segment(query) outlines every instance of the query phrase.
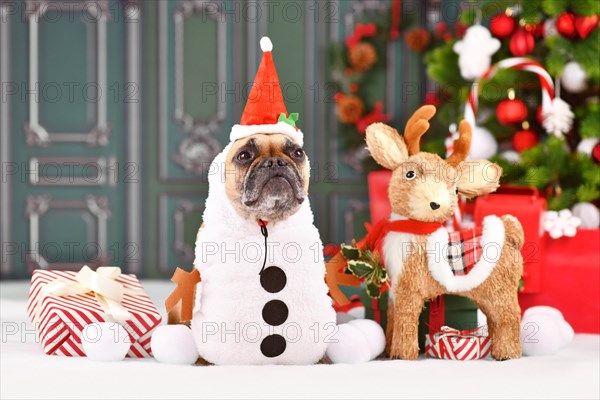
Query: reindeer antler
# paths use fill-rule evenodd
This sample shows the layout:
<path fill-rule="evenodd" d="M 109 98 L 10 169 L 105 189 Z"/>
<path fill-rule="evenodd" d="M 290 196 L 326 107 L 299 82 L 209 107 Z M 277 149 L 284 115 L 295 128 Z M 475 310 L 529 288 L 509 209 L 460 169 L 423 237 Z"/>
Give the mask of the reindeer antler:
<path fill-rule="evenodd" d="M 466 120 L 462 120 L 459 125 L 459 138 L 454 141 L 453 148 L 453 153 L 446 159 L 447 163 L 453 166 L 457 165 L 468 157 L 470 150 L 472 138 L 472 127 Z"/>
<path fill-rule="evenodd" d="M 420 150 L 419 142 L 422 135 L 428 130 L 430 125 L 428 121 L 432 118 L 436 111 L 436 108 L 432 105 L 426 105 L 419 108 L 408 120 L 405 127 L 404 138 L 407 145 L 409 155 L 417 154 Z"/>

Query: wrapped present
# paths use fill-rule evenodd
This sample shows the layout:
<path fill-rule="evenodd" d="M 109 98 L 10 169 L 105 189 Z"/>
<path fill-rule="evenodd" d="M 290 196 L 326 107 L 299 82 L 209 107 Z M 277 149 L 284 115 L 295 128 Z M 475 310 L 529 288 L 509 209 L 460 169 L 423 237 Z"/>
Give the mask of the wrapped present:
<path fill-rule="evenodd" d="M 533 187 L 501 186 L 496 192 L 477 198 L 475 202 L 474 217 L 475 225 L 480 224 L 487 215 L 497 215 L 510 214 L 517 218 L 523 227 L 525 241 L 521 251 L 523 258 L 523 285 L 521 289 L 522 293 L 538 293 L 541 289 L 541 279 L 544 247 L 543 230 L 541 225 L 542 217 L 547 208 L 546 199 L 540 196 L 537 189 Z"/>
<path fill-rule="evenodd" d="M 27 311 L 36 328 L 47 355 L 85 356 L 81 341 L 82 331 L 86 325 L 96 322 L 116 322 L 121 324 L 128 333 L 132 344 L 127 356 L 141 358 L 151 356 L 150 340 L 153 330 L 161 323 L 161 315 L 143 289 L 140 283 L 134 275 L 121 274 L 120 267 L 99 267 L 95 272 L 85 265 L 79 272 L 51 270 L 37 270 L 33 272 Z"/>
<path fill-rule="evenodd" d="M 552 239 L 548 235 L 544 236 L 545 248 L 543 256 L 544 273 L 541 278 L 540 293 L 519 293 L 519 302 L 522 310 L 535 306 L 544 305 L 558 308 L 572 327 L 576 333 L 600 333 L 600 250 L 598 245 L 600 241 L 600 229 L 578 229 L 576 237 L 562 237 L 558 239 Z"/>
<path fill-rule="evenodd" d="M 491 340 L 483 328 L 478 328 L 471 330 L 458 330 L 444 325 L 439 332 L 427 334 L 425 342 L 425 354 L 430 357 L 444 359 L 465 361 L 485 358 L 491 352 Z"/>

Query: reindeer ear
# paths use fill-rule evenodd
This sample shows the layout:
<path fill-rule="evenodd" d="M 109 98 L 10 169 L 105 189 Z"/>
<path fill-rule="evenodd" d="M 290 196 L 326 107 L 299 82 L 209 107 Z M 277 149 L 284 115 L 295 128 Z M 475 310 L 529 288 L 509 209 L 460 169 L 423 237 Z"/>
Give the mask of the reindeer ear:
<path fill-rule="evenodd" d="M 459 175 L 457 183 L 458 192 L 469 198 L 490 193 L 495 191 L 499 185 L 500 178 L 502 174 L 502 168 L 496 164 L 486 160 L 471 160 L 462 162 L 458 165 Z"/>
<path fill-rule="evenodd" d="M 391 170 L 395 169 L 408 158 L 408 151 L 404 140 L 397 130 L 389 126 L 382 123 L 375 123 L 366 128 L 366 138 L 367 146 L 372 156 L 379 165 Z"/>

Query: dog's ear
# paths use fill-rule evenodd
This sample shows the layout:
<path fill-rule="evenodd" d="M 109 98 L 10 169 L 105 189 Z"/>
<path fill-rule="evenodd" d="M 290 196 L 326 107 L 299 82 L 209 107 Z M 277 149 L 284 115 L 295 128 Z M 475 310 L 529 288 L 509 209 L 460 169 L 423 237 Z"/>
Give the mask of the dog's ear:
<path fill-rule="evenodd" d="M 493 192 L 498 188 L 501 175 L 502 175 L 502 168 L 498 165 L 487 160 L 470 160 L 461 162 L 458 166 L 459 177 L 457 182 L 457 186 L 459 193 L 469 198 L 486 194 Z"/>
<path fill-rule="evenodd" d="M 366 128 L 366 140 L 367 146 L 372 156 L 379 165 L 391 170 L 395 169 L 408 158 L 408 152 L 406 144 L 402 136 L 394 128 L 382 123 L 375 123 Z"/>

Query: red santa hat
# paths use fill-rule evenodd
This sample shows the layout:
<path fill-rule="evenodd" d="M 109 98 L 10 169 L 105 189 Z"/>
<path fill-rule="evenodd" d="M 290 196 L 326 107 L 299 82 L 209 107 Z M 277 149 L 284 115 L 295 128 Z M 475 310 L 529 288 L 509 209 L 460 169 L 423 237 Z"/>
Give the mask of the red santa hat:
<path fill-rule="evenodd" d="M 271 40 L 267 36 L 260 39 L 260 45 L 263 52 L 263 56 L 239 124 L 233 126 L 230 135 L 230 140 L 233 141 L 259 133 L 266 134 L 285 134 L 301 146 L 303 145 L 303 132 L 294 125 L 298 118 L 298 113 L 293 113 L 288 115 L 271 52 L 273 47 Z"/>

